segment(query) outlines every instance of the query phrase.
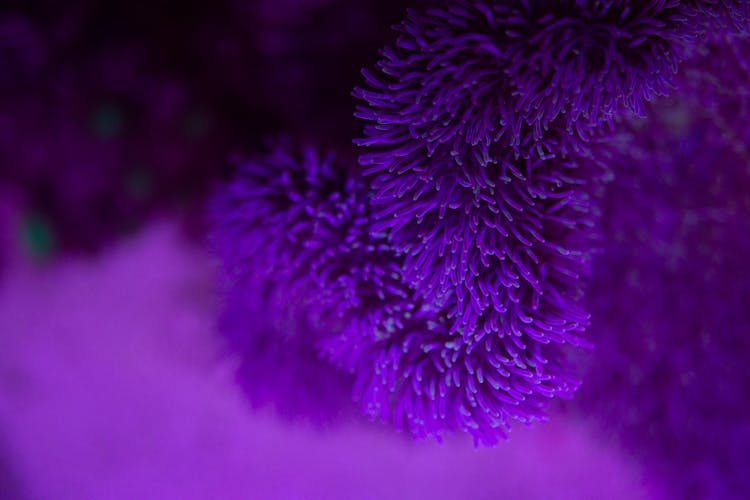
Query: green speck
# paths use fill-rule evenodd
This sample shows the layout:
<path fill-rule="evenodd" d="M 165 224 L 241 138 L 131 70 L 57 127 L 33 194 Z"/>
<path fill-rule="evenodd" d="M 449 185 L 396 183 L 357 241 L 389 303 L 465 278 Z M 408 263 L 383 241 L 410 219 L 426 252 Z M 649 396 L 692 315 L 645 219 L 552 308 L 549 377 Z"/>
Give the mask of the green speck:
<path fill-rule="evenodd" d="M 124 124 L 123 116 L 119 108 L 110 104 L 100 106 L 95 110 L 90 119 L 90 129 L 95 136 L 101 139 L 111 139 L 116 137 L 121 134 Z"/>
<path fill-rule="evenodd" d="M 133 198 L 141 200 L 148 198 L 151 194 L 153 190 L 153 179 L 151 174 L 147 169 L 139 167 L 130 170 L 127 174 L 125 180 L 125 188 L 127 193 Z"/>
<path fill-rule="evenodd" d="M 690 111 L 683 107 L 673 106 L 663 112 L 663 121 L 672 129 L 679 132 L 683 132 L 687 129 L 691 122 L 692 117 Z"/>
<path fill-rule="evenodd" d="M 184 124 L 184 131 L 187 136 L 193 138 L 199 138 L 206 135 L 210 127 L 210 122 L 209 118 L 205 113 L 198 111 L 193 111 L 187 115 Z"/>
<path fill-rule="evenodd" d="M 39 259 L 43 259 L 49 257 L 54 252 L 56 244 L 55 237 L 52 229 L 46 218 L 38 214 L 30 214 L 23 220 L 21 228 L 23 245 L 31 256 Z"/>

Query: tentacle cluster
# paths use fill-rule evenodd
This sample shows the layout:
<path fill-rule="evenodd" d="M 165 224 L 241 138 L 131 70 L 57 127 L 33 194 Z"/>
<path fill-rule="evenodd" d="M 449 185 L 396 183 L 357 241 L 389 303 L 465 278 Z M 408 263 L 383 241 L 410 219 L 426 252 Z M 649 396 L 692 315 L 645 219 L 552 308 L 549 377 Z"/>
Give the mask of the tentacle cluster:
<path fill-rule="evenodd" d="M 652 2 L 638 8 L 622 2 L 605 7 L 596 2 L 566 2 L 553 8 L 548 2 L 455 2 L 445 9 L 433 9 L 423 16 L 413 12 L 398 29 L 400 36 L 395 46 L 385 49 L 377 71 L 364 71 L 368 87 L 354 92 L 363 101 L 356 114 L 367 121 L 360 160 L 374 185 L 375 230 L 388 233 L 396 250 L 403 254 L 405 279 L 429 302 L 443 302 L 447 294 L 456 294 L 454 315 L 466 332 L 500 332 L 500 317 L 515 316 L 526 322 L 540 321 L 552 336 L 585 328 L 576 304 L 580 294 L 580 278 L 587 273 L 596 217 L 595 186 L 607 174 L 600 161 L 596 116 L 606 120 L 629 99 L 631 106 L 665 90 L 684 41 L 677 30 L 684 17 L 672 2 Z M 606 68 L 591 62 L 598 57 L 584 50 L 603 33 L 617 35 L 610 45 Z M 565 57 L 542 60 L 534 56 L 553 41 L 570 40 Z M 597 101 L 600 113 L 584 109 Z M 555 316 L 556 326 L 544 322 L 547 315 Z M 524 56 L 527 45 L 535 48 Z M 586 89 L 596 89 L 596 98 Z"/>
<path fill-rule="evenodd" d="M 540 343 L 519 331 L 504 337 L 490 336 L 480 342 L 464 340 L 462 336 L 451 332 L 451 321 L 445 311 L 422 304 L 388 337 L 377 339 L 365 338 L 351 330 L 328 340 L 323 344 L 325 352 L 338 365 L 355 374 L 355 398 L 361 403 L 363 411 L 373 418 L 393 422 L 397 429 L 407 431 L 417 438 L 432 437 L 440 439 L 447 430 L 460 430 L 472 435 L 476 443 L 492 445 L 505 436 L 514 420 L 528 424 L 546 420 L 546 407 L 552 397 L 569 397 L 580 384 L 571 374 L 559 345 Z"/>
<path fill-rule="evenodd" d="M 399 263 L 393 259 L 389 244 L 384 237 L 370 234 L 370 210 L 364 180 L 350 174 L 346 168 L 347 162 L 330 153 L 320 153 L 313 147 L 296 148 L 280 143 L 265 157 L 237 161 L 237 174 L 224 195 L 217 198 L 215 213 L 219 214 L 215 239 L 228 273 L 235 276 L 252 273 L 264 278 L 272 278 L 276 286 L 290 293 L 298 290 L 309 304 L 300 306 L 322 324 L 349 322 L 358 331 L 357 323 L 371 325 L 375 336 L 390 328 L 389 323 L 408 312 L 403 303 L 412 294 L 402 281 Z"/>
<path fill-rule="evenodd" d="M 484 164 L 498 160 L 509 146 L 518 154 L 563 153 L 580 145 L 592 121 L 607 120 L 625 104 L 637 111 L 642 109 L 643 102 L 666 91 L 689 39 L 685 25 L 687 16 L 676 0 L 629 1 L 567 0 L 560 2 L 529 0 L 486 2 L 479 0 L 453 0 L 447 7 L 422 14 L 412 11 L 401 25 L 395 27 L 399 36 L 394 46 L 385 48 L 376 69 L 363 71 L 367 85 L 353 93 L 364 102 L 357 110 L 357 115 L 370 123 L 360 144 L 377 148 L 375 153 L 362 154 L 362 163 L 398 172 L 414 167 L 414 161 L 443 147 L 452 152 L 459 169 L 469 150 Z"/>
<path fill-rule="evenodd" d="M 280 145 L 268 156 L 238 163 L 238 175 L 216 205 L 217 220 L 214 240 L 233 280 L 230 296 L 243 293 L 248 287 L 237 283 L 260 278 L 259 284 L 272 282 L 276 299 L 265 301 L 272 317 L 288 317 L 290 310 L 301 311 L 300 317 L 311 319 L 315 329 L 305 328 L 300 343 L 317 346 L 318 352 L 335 366 L 354 374 L 356 396 L 369 416 L 391 421 L 419 437 L 440 436 L 447 430 L 463 430 L 473 435 L 476 441 L 491 445 L 504 435 L 512 421 L 532 422 L 545 419 L 545 407 L 550 397 L 570 395 L 578 385 L 575 379 L 566 375 L 561 344 L 571 340 L 564 335 L 551 335 L 544 328 L 557 328 L 562 321 L 550 314 L 549 323 L 519 322 L 516 315 L 501 315 L 496 320 L 503 324 L 503 334 L 469 336 L 455 314 L 456 296 L 445 296 L 441 304 L 425 302 L 402 277 L 403 258 L 393 251 L 385 235 L 373 230 L 368 186 L 362 177 L 336 157 L 308 148 L 297 150 Z M 236 324 L 230 322 L 224 326 L 226 335 L 236 335 Z M 583 312 L 578 322 L 588 321 Z"/>
<path fill-rule="evenodd" d="M 643 116 L 645 102 L 668 93 L 680 60 L 685 54 L 692 39 L 685 26 L 689 20 L 677 0 L 569 0 L 554 2 L 528 0 L 517 3 L 522 5 L 506 29 L 515 34 L 509 51 L 513 56 L 507 72 L 518 87 L 519 101 L 517 105 L 528 116 L 538 116 L 543 126 L 565 112 L 567 125 L 583 118 L 587 124 L 610 119 L 624 108 Z"/>
<path fill-rule="evenodd" d="M 359 159 L 363 171 L 347 167 L 347 162 L 309 148 L 298 150 L 281 144 L 268 156 L 238 163 L 238 175 L 217 207 L 222 215 L 217 241 L 230 275 L 241 281 L 257 275 L 285 292 L 286 300 L 272 300 L 269 315 L 296 309 L 316 327 L 305 338 L 320 356 L 353 375 L 355 395 L 368 415 L 388 421 L 418 437 L 440 437 L 447 430 L 465 430 L 481 443 L 492 444 L 506 433 L 512 421 L 532 422 L 544 419 L 548 398 L 569 396 L 578 386 L 566 362 L 569 345 L 586 345 L 583 334 L 590 320 L 581 300 L 599 239 L 599 193 L 609 175 L 605 128 L 625 113 L 642 113 L 646 101 L 668 92 L 676 67 L 698 30 L 687 27 L 696 5 L 674 0 L 565 0 L 560 2 L 455 0 L 446 8 L 413 13 L 397 29 L 400 35 L 375 70 L 364 70 L 367 87 L 354 90 L 361 102 L 356 115 L 367 122 Z"/>
<path fill-rule="evenodd" d="M 502 168 L 475 167 L 475 177 L 468 175 L 452 185 L 445 180 L 451 178 L 451 165 L 444 165 L 444 178 L 423 183 L 434 191 L 434 197 L 398 197 L 390 205 L 378 206 L 379 219 L 373 226 L 377 232 L 389 231 L 394 244 L 404 255 L 404 270 L 406 278 L 428 302 L 445 303 L 448 296 L 455 296 L 453 315 L 467 334 L 482 336 L 488 333 L 503 333 L 503 322 L 510 316 L 530 325 L 535 322 L 545 333 L 565 336 L 568 331 L 580 332 L 585 325 L 585 316 L 577 305 L 580 298 L 582 280 L 589 271 L 591 253 L 596 244 L 597 188 L 607 171 L 600 161 L 592 159 L 530 159 Z M 474 190 L 467 189 L 465 183 L 475 182 Z M 436 201 L 439 205 L 435 211 L 432 206 Z"/>

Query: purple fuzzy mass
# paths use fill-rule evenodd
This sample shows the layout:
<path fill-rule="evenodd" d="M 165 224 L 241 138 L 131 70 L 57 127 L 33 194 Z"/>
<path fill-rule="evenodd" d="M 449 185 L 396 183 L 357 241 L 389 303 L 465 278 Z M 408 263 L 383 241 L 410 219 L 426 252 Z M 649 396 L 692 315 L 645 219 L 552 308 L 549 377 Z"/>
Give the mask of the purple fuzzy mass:
<path fill-rule="evenodd" d="M 740 33 L 746 33 L 750 32 L 750 2 L 747 0 L 685 0 L 686 10 L 692 17 L 693 21 L 705 27 L 708 37 L 728 30 Z"/>
<path fill-rule="evenodd" d="M 445 431 L 460 430 L 470 433 L 478 443 L 493 444 L 508 431 L 511 420 L 529 423 L 546 419 L 545 409 L 550 397 L 570 395 L 578 383 L 566 373 L 564 354 L 557 345 L 573 336 L 557 336 L 543 330 L 543 323 L 523 324 L 514 314 L 496 317 L 505 334 L 465 336 L 452 313 L 456 306 L 455 296 L 446 296 L 442 307 L 425 302 L 401 278 L 402 259 L 391 249 L 385 235 L 373 234 L 367 184 L 331 154 L 321 154 L 308 147 L 298 152 L 280 146 L 266 157 L 240 163 L 237 176 L 216 204 L 215 244 L 231 280 L 242 280 L 250 276 L 273 279 L 274 286 L 284 291 L 284 301 L 276 301 L 267 314 L 283 316 L 295 311 L 316 326 L 319 351 L 335 365 L 354 373 L 356 398 L 370 417 L 391 421 L 416 437 L 441 437 Z M 241 323 L 249 318 L 239 314 L 234 321 Z M 551 311 L 549 321 L 558 326 Z M 579 323 L 587 321 L 582 312 Z"/>
<path fill-rule="evenodd" d="M 383 310 L 390 316 L 396 316 L 398 305 L 385 303 L 383 295 L 369 296 L 373 283 L 404 299 L 407 295 L 403 285 L 398 285 L 399 266 L 393 260 L 385 238 L 371 238 L 368 231 L 369 210 L 363 181 L 348 173 L 346 163 L 331 153 L 321 154 L 313 148 L 293 149 L 282 143 L 275 146 L 269 155 L 246 161 L 235 161 L 238 170 L 235 178 L 215 203 L 214 241 L 224 263 L 227 275 L 233 280 L 252 275 L 264 278 L 272 278 L 276 286 L 292 294 L 321 296 L 309 299 L 316 306 L 307 308 L 315 321 L 323 325 L 334 322 L 349 309 L 356 309 L 359 316 L 369 309 Z M 327 317 L 317 306 L 322 302 L 338 306 L 334 317 Z"/>
<path fill-rule="evenodd" d="M 222 334 L 224 350 L 236 366 L 236 378 L 251 406 L 258 408 L 270 406 L 279 414 L 288 419 L 305 419 L 319 424 L 339 420 L 350 411 L 351 382 L 347 376 L 321 360 L 316 343 L 321 337 L 321 330 L 289 304 L 295 300 L 288 291 L 276 286 L 271 279 L 260 279 L 256 276 L 233 282 L 225 292 L 224 306 L 219 323 L 219 329 Z"/>
<path fill-rule="evenodd" d="M 324 226 L 340 202 L 332 191 L 326 191 L 326 184 L 340 188 L 341 172 L 333 168 L 333 157 L 321 158 L 311 149 L 296 157 L 279 144 L 268 157 L 247 161 L 236 161 L 237 177 L 215 198 L 212 209 L 212 244 L 222 263 L 221 290 L 226 299 L 220 325 L 228 350 L 239 357 L 238 377 L 252 404 L 261 405 L 269 403 L 288 416 L 311 416 L 316 420 L 329 418 L 337 414 L 348 397 L 345 377 L 320 359 L 317 344 L 334 319 L 329 315 L 323 317 L 315 307 L 313 294 L 318 288 L 312 275 L 321 273 L 320 250 L 326 243 Z M 345 310 L 350 304 L 341 304 Z"/>
<path fill-rule="evenodd" d="M 733 149 L 746 147 L 750 140 L 750 129 L 747 125 L 747 120 L 750 115 L 750 57 L 750 36 L 730 36 L 722 38 L 715 36 L 713 41 L 703 44 L 696 49 L 695 54 L 689 63 L 684 64 L 682 70 L 683 74 L 678 83 L 678 91 L 682 99 L 690 102 L 693 106 L 701 108 L 722 131 Z"/>
<path fill-rule="evenodd" d="M 744 62 L 743 42 L 736 47 L 712 45 L 705 56 L 687 63 L 678 87 L 691 93 L 653 106 L 648 123 L 635 122 L 622 143 L 605 209 L 606 252 L 596 266 L 595 281 L 591 291 L 592 329 L 598 352 L 579 397 L 587 413 L 599 419 L 606 432 L 619 436 L 667 486 L 674 498 L 694 499 L 745 498 L 750 494 L 749 414 L 750 377 L 746 362 L 750 359 L 750 267 L 747 256 L 750 251 L 750 163 L 747 88 L 750 84 L 747 71 L 723 71 L 704 78 L 710 67 L 740 68 Z M 735 94 L 725 92 L 728 88 L 746 90 Z"/>

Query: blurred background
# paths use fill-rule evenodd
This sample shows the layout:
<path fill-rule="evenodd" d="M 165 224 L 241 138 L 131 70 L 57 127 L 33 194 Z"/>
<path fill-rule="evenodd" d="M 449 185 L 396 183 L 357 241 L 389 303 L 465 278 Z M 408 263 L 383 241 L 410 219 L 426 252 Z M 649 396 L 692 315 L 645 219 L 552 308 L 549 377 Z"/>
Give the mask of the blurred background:
<path fill-rule="evenodd" d="M 527 429 L 517 426 L 510 441 L 492 449 L 477 449 L 461 435 L 442 443 L 416 442 L 358 417 L 353 402 L 334 419 L 321 421 L 288 411 L 282 404 L 254 404 L 236 381 L 236 360 L 226 356 L 215 330 L 221 304 L 216 293 L 216 265 L 206 246 L 205 202 L 231 174 L 229 156 L 261 150 L 268 139 L 280 135 L 349 152 L 361 128 L 352 115 L 360 68 L 378 60 L 378 49 L 392 40 L 390 28 L 405 14 L 404 2 L 385 0 L 68 1 L 5 0 L 0 7 L 0 499 L 265 498 L 420 498 L 525 499 L 742 498 L 750 494 L 750 369 L 750 221 L 749 80 L 744 39 L 713 45 L 682 70 L 676 98 L 653 104 L 651 120 L 623 123 L 614 164 L 615 177 L 603 208 L 605 238 L 591 293 L 595 350 L 581 354 L 579 366 L 585 384 L 574 401 L 553 407 L 551 422 Z M 293 370 L 277 380 L 298 390 L 304 380 Z M 267 384 L 260 374 L 249 383 Z"/>

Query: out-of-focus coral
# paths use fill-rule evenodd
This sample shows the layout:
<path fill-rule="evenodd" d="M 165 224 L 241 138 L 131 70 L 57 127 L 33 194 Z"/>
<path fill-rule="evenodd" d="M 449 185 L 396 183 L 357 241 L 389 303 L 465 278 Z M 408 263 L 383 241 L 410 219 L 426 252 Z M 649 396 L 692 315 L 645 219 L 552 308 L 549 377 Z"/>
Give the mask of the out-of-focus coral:
<path fill-rule="evenodd" d="M 273 408 L 277 414 L 289 420 L 311 421 L 317 424 L 341 423 L 354 413 L 351 403 L 352 382 L 350 378 L 322 359 L 318 343 L 331 330 L 325 330 L 323 325 L 305 313 L 310 310 L 310 298 L 275 281 L 270 274 L 284 272 L 278 267 L 270 267 L 268 276 L 258 272 L 263 267 L 261 255 L 251 253 L 257 262 L 248 262 L 243 266 L 249 274 L 231 277 L 225 274 L 220 286 L 223 307 L 218 326 L 222 339 L 222 351 L 235 367 L 235 378 L 253 409 Z"/>
<path fill-rule="evenodd" d="M 222 348 L 226 356 L 235 366 L 236 380 L 254 409 L 273 408 L 277 414 L 288 420 L 310 421 L 317 424 L 340 423 L 353 414 L 351 402 L 352 383 L 348 376 L 322 360 L 317 343 L 322 335 L 319 324 L 314 323 L 294 306 L 294 300 L 308 300 L 303 297 L 295 297 L 281 285 L 275 285 L 271 279 L 252 276 L 233 282 L 231 288 L 225 292 L 219 327 L 223 339 Z"/>
<path fill-rule="evenodd" d="M 632 122 L 621 140 L 604 211 L 605 251 L 595 267 L 595 280 L 589 295 L 593 317 L 592 331 L 598 349 L 579 395 L 585 412 L 601 423 L 607 434 L 618 436 L 674 498 L 743 498 L 750 494 L 750 481 L 746 472 L 750 464 L 750 429 L 748 425 L 750 378 L 746 363 L 750 357 L 750 267 L 747 256 L 750 251 L 750 157 L 745 139 L 749 131 L 746 96 L 748 73 L 739 71 L 710 72 L 710 68 L 741 69 L 748 63 L 740 45 L 712 45 L 709 55 L 686 62 L 678 87 L 686 92 L 652 106 L 648 120 Z"/>
<path fill-rule="evenodd" d="M 701 110 L 702 114 L 707 114 L 718 129 L 729 146 L 739 155 L 747 155 L 747 149 L 750 142 L 750 127 L 747 120 L 750 115 L 750 60 L 747 56 L 750 51 L 750 36 L 737 36 L 731 35 L 713 39 L 698 46 L 693 57 L 682 68 L 683 76 L 679 79 L 678 88 L 680 99 Z"/>
<path fill-rule="evenodd" d="M 380 269 L 369 258 L 375 255 L 366 248 L 357 249 L 357 226 L 363 218 L 359 197 L 361 193 L 339 161 L 331 155 L 321 158 L 315 150 L 308 149 L 299 154 L 279 143 L 267 157 L 250 160 L 235 160 L 238 170 L 236 177 L 216 198 L 212 207 L 211 243 L 221 261 L 220 290 L 224 296 L 225 307 L 220 326 L 228 352 L 239 361 L 238 377 L 254 405 L 271 404 L 286 415 L 325 418 L 341 413 L 343 402 L 350 401 L 351 385 L 346 376 L 322 360 L 318 344 L 343 318 L 339 317 L 357 307 L 377 309 L 371 297 L 359 295 L 368 289 L 348 265 L 361 265 L 366 269 Z M 347 252 L 355 252 L 359 258 L 348 258 Z M 359 313 L 366 318 L 366 309 Z"/>
<path fill-rule="evenodd" d="M 704 31 L 707 36 L 712 37 L 730 31 L 741 33 L 750 33 L 750 3 L 746 0 L 682 0 L 686 10 L 691 16 L 691 22 L 696 24 L 697 29 Z"/>

